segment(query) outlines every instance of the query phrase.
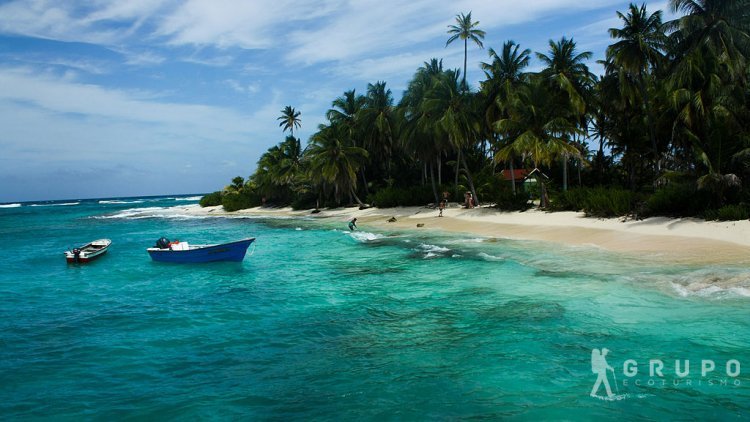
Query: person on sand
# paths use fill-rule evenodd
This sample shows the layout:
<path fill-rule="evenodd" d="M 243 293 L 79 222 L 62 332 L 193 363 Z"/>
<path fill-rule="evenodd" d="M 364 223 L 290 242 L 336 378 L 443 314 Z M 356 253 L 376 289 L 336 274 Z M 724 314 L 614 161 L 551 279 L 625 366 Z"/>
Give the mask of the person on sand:
<path fill-rule="evenodd" d="M 468 209 L 474 208 L 474 202 L 472 193 L 467 191 L 465 195 L 466 197 L 466 208 L 470 208 Z"/>
<path fill-rule="evenodd" d="M 443 215 L 443 211 L 445 208 L 445 200 L 441 200 L 439 203 L 439 215 L 437 216 L 442 217 Z"/>
<path fill-rule="evenodd" d="M 349 229 L 352 231 L 353 231 L 357 228 L 356 224 L 357 218 L 353 218 L 348 224 Z"/>

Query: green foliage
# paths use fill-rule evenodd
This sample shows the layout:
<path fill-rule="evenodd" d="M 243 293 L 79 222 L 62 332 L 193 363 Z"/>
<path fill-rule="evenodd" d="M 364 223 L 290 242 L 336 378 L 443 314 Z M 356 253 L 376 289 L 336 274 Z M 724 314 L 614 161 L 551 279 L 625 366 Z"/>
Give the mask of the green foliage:
<path fill-rule="evenodd" d="M 423 205 L 434 202 L 434 196 L 430 185 L 418 186 L 408 188 L 386 187 L 379 190 L 369 196 L 367 202 L 375 206 L 382 208 L 400 206 L 404 206 Z"/>
<path fill-rule="evenodd" d="M 736 205 L 727 205 L 722 207 L 717 210 L 707 210 L 704 215 L 706 220 L 730 221 L 747 220 L 750 216 L 750 210 L 746 204 L 740 204 Z"/>
<path fill-rule="evenodd" d="M 532 206 L 529 193 L 519 189 L 515 195 L 509 187 L 505 189 L 499 189 L 493 198 L 493 202 L 495 202 L 495 207 L 501 210 L 508 211 L 523 211 L 528 209 Z"/>
<path fill-rule="evenodd" d="M 317 196 L 312 193 L 307 193 L 305 194 L 301 194 L 296 197 L 291 203 L 291 207 L 295 210 L 299 210 L 312 209 L 316 207 Z"/>
<path fill-rule="evenodd" d="M 201 207 L 206 207 L 213 206 L 222 205 L 222 191 L 217 191 L 206 195 L 202 197 L 199 203 Z"/>
<path fill-rule="evenodd" d="M 222 199 L 222 203 L 224 210 L 230 212 L 248 208 L 256 207 L 261 205 L 261 197 L 256 193 L 249 190 L 242 190 L 239 192 L 229 192 L 223 195 Z"/>
<path fill-rule="evenodd" d="M 587 216 L 600 217 L 613 217 L 626 215 L 630 213 L 635 209 L 636 195 L 631 191 L 618 188 L 610 188 L 599 187 L 595 188 L 579 188 L 571 189 L 566 192 L 561 192 L 554 195 L 551 205 L 551 209 L 555 211 L 583 211 Z"/>
<path fill-rule="evenodd" d="M 586 206 L 586 202 L 592 189 L 586 188 L 574 188 L 567 191 L 554 194 L 551 199 L 550 209 L 554 211 L 582 211 Z"/>
<path fill-rule="evenodd" d="M 643 213 L 644 216 L 697 216 L 704 212 L 709 200 L 707 192 L 697 190 L 694 181 L 686 183 L 673 183 L 659 189 L 647 199 Z"/>
<path fill-rule="evenodd" d="M 635 196 L 633 192 L 627 190 L 616 188 L 594 188 L 589 190 L 588 196 L 584 202 L 584 211 L 587 216 L 602 217 L 613 217 L 627 215 L 634 209 L 635 201 Z"/>

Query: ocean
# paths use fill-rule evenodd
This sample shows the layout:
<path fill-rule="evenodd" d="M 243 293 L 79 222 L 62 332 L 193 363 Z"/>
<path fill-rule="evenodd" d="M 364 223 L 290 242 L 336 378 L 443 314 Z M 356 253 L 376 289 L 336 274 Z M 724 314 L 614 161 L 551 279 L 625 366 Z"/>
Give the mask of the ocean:
<path fill-rule="evenodd" d="M 750 413 L 750 269 L 737 265 L 700 266 L 662 262 L 658 256 L 636 256 L 594 248 L 424 231 L 379 231 L 360 224 L 360 232 L 349 232 L 338 219 L 198 217 L 180 211 L 182 206 L 197 204 L 197 196 L 41 202 L 0 205 L 0 399 L 0 417 L 4 420 L 218 419 L 347 420 L 502 419 L 748 419 Z M 184 265 L 152 262 L 145 250 L 161 236 L 196 243 L 218 243 L 248 237 L 258 238 L 243 262 Z M 114 241 L 107 255 L 87 265 L 67 265 L 62 252 L 101 237 Z M 606 347 L 606 366 L 596 366 L 592 357 Z"/>

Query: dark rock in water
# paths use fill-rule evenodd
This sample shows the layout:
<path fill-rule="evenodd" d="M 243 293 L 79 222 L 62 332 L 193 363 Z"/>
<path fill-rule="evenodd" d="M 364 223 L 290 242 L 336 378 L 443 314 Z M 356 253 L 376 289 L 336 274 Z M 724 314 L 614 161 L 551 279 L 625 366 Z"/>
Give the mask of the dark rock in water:
<path fill-rule="evenodd" d="M 367 204 L 363 204 L 359 206 L 359 210 L 363 210 L 371 208 L 371 206 Z"/>
<path fill-rule="evenodd" d="M 419 223 L 418 222 L 417 227 L 424 227 L 424 223 Z"/>
<path fill-rule="evenodd" d="M 392 217 L 387 220 L 386 221 L 390 223 L 396 222 L 398 220 L 394 217 Z"/>
<path fill-rule="evenodd" d="M 316 214 L 322 212 L 318 209 L 315 209 L 311 211 L 311 214 Z"/>

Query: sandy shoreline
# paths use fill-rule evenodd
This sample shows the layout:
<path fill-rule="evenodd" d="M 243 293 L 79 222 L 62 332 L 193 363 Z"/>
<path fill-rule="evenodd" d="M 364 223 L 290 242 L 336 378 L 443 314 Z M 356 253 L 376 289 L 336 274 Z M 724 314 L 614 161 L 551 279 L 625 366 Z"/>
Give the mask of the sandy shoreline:
<path fill-rule="evenodd" d="M 750 263 L 750 221 L 712 222 L 689 218 L 675 219 L 659 217 L 640 220 L 586 218 L 583 213 L 571 212 L 548 213 L 532 209 L 524 212 L 503 212 L 488 208 L 464 209 L 454 205 L 444 211 L 444 217 L 440 218 L 437 210 L 423 207 L 373 208 L 362 210 L 355 208 L 342 208 L 322 211 L 316 215 L 308 211 L 295 211 L 290 208 L 254 208 L 227 213 L 220 206 L 201 208 L 197 206 L 179 207 L 191 215 L 266 216 L 314 217 L 318 218 L 339 219 L 345 228 L 345 222 L 357 216 L 360 228 L 365 230 L 369 227 L 380 230 L 396 229 L 433 230 L 471 234 L 489 237 L 545 241 L 568 245 L 589 245 L 612 251 L 650 256 L 656 259 L 711 264 L 729 263 L 734 264 Z M 391 217 L 396 217 L 396 223 L 385 222 Z"/>

